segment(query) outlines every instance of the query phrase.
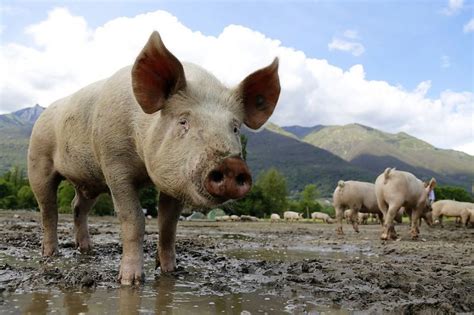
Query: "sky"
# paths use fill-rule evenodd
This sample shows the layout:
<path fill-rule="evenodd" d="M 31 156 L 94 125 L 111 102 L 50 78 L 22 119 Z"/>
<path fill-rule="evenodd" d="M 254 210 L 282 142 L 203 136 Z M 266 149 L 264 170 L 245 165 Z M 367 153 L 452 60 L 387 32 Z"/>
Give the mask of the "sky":
<path fill-rule="evenodd" d="M 294 125 L 310 126 L 358 123 L 393 133 L 406 132 L 440 148 L 461 150 L 474 156 L 474 1 L 460 0 L 418 1 L 348 1 L 110 1 L 13 1 L 1 0 L 0 8 L 0 114 L 37 104 L 47 106 L 55 100 L 68 95 L 88 84 L 111 75 L 120 68 L 132 63 L 153 30 L 159 31 L 166 45 L 180 60 L 193 62 L 206 68 L 230 87 L 237 85 L 247 74 L 270 63 L 276 55 L 280 58 L 280 75 L 282 90 L 279 103 L 271 120 L 281 126 Z"/>

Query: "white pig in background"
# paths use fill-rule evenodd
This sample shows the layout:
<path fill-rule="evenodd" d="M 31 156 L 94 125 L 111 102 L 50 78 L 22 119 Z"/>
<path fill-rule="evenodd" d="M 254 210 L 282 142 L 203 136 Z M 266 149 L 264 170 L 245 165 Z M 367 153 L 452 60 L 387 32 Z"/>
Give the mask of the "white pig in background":
<path fill-rule="evenodd" d="M 288 221 L 297 221 L 302 218 L 303 218 L 303 214 L 302 213 L 298 213 L 293 211 L 285 211 L 283 215 L 284 219 Z"/>
<path fill-rule="evenodd" d="M 375 184 L 375 189 L 377 200 L 379 207 L 384 214 L 384 222 L 383 231 L 381 237 L 382 240 L 393 239 L 397 239 L 393 221 L 398 212 L 401 207 L 405 207 L 412 217 L 411 230 L 411 235 L 414 240 L 419 236 L 419 219 L 423 213 L 428 211 L 430 207 L 428 196 L 430 192 L 436 185 L 436 181 L 433 177 L 427 185 L 409 172 L 399 171 L 394 168 L 387 168 L 382 174 L 377 177 Z"/>
<path fill-rule="evenodd" d="M 50 105 L 41 115 L 33 128 L 28 155 L 28 171 L 30 183 L 41 211 L 43 229 L 42 250 L 43 257 L 58 254 L 57 222 L 58 218 L 56 191 L 61 180 L 66 179 L 74 185 L 76 193 L 73 203 L 75 240 L 78 248 L 85 253 L 91 246 L 87 223 L 87 215 L 100 193 L 110 191 L 120 221 L 123 249 L 119 275 L 122 284 L 140 283 L 143 279 L 143 245 L 145 222 L 138 196 L 138 188 L 153 184 L 160 190 L 159 205 L 159 242 L 157 260 L 162 272 L 173 271 L 176 266 L 175 239 L 177 222 L 184 204 L 202 207 L 212 207 L 228 200 L 242 198 L 251 188 L 252 180 L 248 167 L 241 157 L 240 130 L 242 123 L 252 129 L 259 129 L 273 113 L 280 94 L 277 58 L 268 66 L 249 75 L 235 88 L 227 88 L 212 75 L 200 67 L 189 63 L 182 63 L 166 48 L 157 32 L 153 32 L 133 65 L 123 68 L 109 78 L 92 84 Z"/>

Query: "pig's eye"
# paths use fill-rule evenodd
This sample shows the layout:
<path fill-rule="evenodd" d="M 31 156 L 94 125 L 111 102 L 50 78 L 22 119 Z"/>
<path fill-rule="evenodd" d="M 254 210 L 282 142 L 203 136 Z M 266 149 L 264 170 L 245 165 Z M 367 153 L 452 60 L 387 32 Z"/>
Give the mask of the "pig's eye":
<path fill-rule="evenodd" d="M 234 134 L 238 135 L 239 133 L 240 135 L 240 131 L 238 127 L 236 126 L 234 126 L 233 129 Z"/>
<path fill-rule="evenodd" d="M 187 120 L 188 119 L 181 118 L 183 119 L 180 119 L 178 123 L 180 124 L 178 125 L 181 125 L 186 131 L 189 130 L 189 124 Z"/>

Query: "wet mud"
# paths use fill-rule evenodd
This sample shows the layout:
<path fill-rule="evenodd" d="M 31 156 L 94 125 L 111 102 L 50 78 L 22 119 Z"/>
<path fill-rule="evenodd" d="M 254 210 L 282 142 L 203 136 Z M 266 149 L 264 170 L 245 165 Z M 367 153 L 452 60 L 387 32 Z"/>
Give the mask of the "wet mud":
<path fill-rule="evenodd" d="M 443 228 L 431 228 L 422 225 L 420 241 L 410 240 L 408 224 L 396 226 L 402 240 L 385 242 L 379 240 L 381 228 L 377 225 L 362 225 L 356 234 L 349 225 L 344 225 L 345 236 L 336 236 L 335 225 L 310 223 L 230 222 L 179 222 L 177 244 L 178 271 L 163 276 L 155 266 L 157 235 L 157 220 L 147 220 L 145 240 L 145 284 L 139 287 L 121 287 L 117 281 L 121 250 L 118 219 L 110 217 L 89 217 L 90 231 L 94 247 L 92 255 L 82 255 L 74 248 L 72 216 L 61 215 L 59 224 L 60 256 L 49 258 L 40 257 L 41 231 L 38 212 L 0 212 L 0 307 L 4 313 L 43 313 L 47 312 L 72 313 L 112 313 L 135 314 L 173 313 L 177 314 L 200 313 L 319 313 L 348 314 L 359 311 L 370 313 L 416 313 L 435 314 L 464 313 L 474 311 L 474 228 L 463 229 L 449 223 Z"/>

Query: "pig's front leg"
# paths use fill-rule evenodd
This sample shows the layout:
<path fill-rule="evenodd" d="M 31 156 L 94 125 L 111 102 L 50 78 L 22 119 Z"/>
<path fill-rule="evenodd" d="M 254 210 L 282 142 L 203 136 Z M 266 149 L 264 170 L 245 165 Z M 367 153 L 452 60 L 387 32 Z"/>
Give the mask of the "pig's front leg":
<path fill-rule="evenodd" d="M 163 193 L 160 193 L 159 202 L 158 216 L 159 234 L 158 251 L 156 259 L 156 265 L 160 267 L 162 272 L 170 272 L 175 270 L 176 266 L 176 254 L 175 250 L 176 230 L 177 225 L 183 206 L 180 201 Z"/>
<path fill-rule="evenodd" d="M 123 244 L 123 250 L 119 275 L 119 279 L 122 285 L 128 285 L 139 284 L 144 278 L 143 266 L 144 262 L 143 255 L 143 246 L 145 226 L 145 220 L 139 201 L 137 188 L 133 185 L 129 184 L 119 184 L 117 185 L 109 185 L 113 199 L 114 205 L 119 217 L 121 228 L 121 236 Z"/>
<path fill-rule="evenodd" d="M 421 212 L 424 211 L 419 209 L 414 209 L 413 211 L 412 209 L 411 222 L 411 233 L 412 239 L 417 239 L 419 234 L 419 225 L 421 216 Z"/>

